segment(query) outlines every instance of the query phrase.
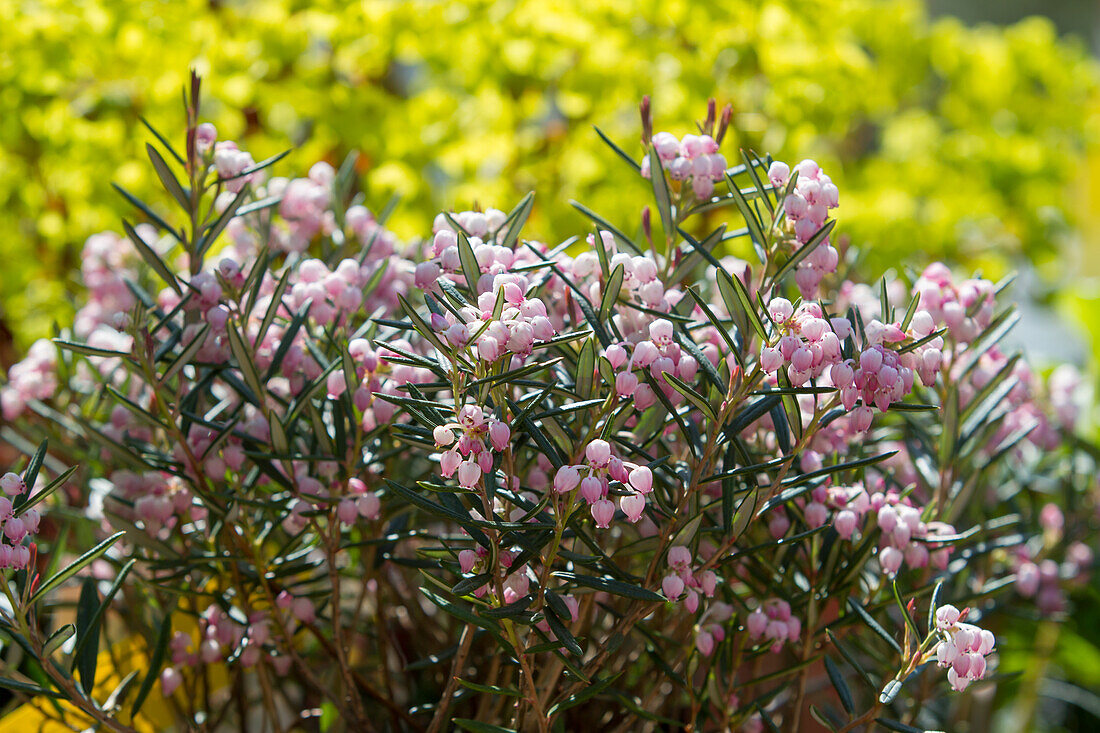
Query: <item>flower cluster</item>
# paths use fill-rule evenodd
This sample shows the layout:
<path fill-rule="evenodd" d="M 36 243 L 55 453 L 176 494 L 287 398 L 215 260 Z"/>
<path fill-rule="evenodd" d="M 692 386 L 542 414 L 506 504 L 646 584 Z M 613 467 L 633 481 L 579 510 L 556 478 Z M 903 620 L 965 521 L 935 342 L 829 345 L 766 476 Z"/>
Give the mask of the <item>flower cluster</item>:
<path fill-rule="evenodd" d="M 554 475 L 553 488 L 557 494 L 570 494 L 579 487 L 581 496 L 589 506 L 591 514 L 598 528 L 608 528 L 615 515 L 615 506 L 608 496 L 612 480 L 631 489 L 620 498 L 620 507 L 630 522 L 635 523 L 641 518 L 646 506 L 646 496 L 653 490 L 653 476 L 650 468 L 627 463 L 615 456 L 609 443 L 601 439 L 596 439 L 588 443 L 585 449 L 585 463 L 561 466 Z"/>
<path fill-rule="evenodd" d="M 935 609 L 936 629 L 942 637 L 935 649 L 935 655 L 938 665 L 948 670 L 947 677 L 953 689 L 959 691 L 963 690 L 972 682 L 983 678 L 987 670 L 986 656 L 995 649 L 995 637 L 992 632 L 961 621 L 966 617 L 966 613 L 951 605 L 945 605 Z"/>
<path fill-rule="evenodd" d="M 189 113 L 192 161 L 153 160 L 169 194 L 187 210 L 178 229 L 143 227 L 87 240 L 87 298 L 55 343 L 40 342 L 1 387 L 4 412 L 20 438 L 49 436 L 35 465 L 52 472 L 61 456 L 80 460 L 91 474 L 86 522 L 75 537 L 100 536 L 83 603 L 114 570 L 126 574 L 124 624 L 103 625 L 106 645 L 121 627 L 148 638 L 148 609 L 178 603 L 160 623 L 170 666 L 155 670 L 182 728 L 202 719 L 244 722 L 228 691 L 275 722 L 289 710 L 330 710 L 350 730 L 368 730 L 383 708 L 396 729 L 441 729 L 454 719 L 504 720 L 496 693 L 509 693 L 508 716 L 520 730 L 580 729 L 605 715 L 575 684 L 583 677 L 607 685 L 598 702 L 641 700 L 598 721 L 629 727 L 644 714 L 698 728 L 799 730 L 805 705 L 770 695 L 776 675 L 789 673 L 808 699 L 827 686 L 818 665 L 801 664 L 826 648 L 826 627 L 886 679 L 904 680 L 935 656 L 957 690 L 982 677 L 994 638 L 941 607 L 941 625 L 897 671 L 878 648 L 896 593 L 929 596 L 936 581 L 971 598 L 973 616 L 1001 624 L 994 595 L 1014 589 L 1050 614 L 1069 607 L 1068 589 L 1090 571 L 1092 528 L 1073 513 L 1026 510 L 1064 495 L 1100 507 L 1093 454 L 1064 437 L 1082 420 L 1077 377 L 1063 368 L 1047 379 L 996 344 L 992 327 L 1009 319 L 987 280 L 958 281 L 946 268 L 929 268 L 913 282 L 901 275 L 873 288 L 854 279 L 811 299 L 837 265 L 827 217 L 839 198 L 831 181 L 809 160 L 790 170 L 747 153 L 745 166 L 726 170 L 712 107 L 697 136 L 643 135 L 671 183 L 654 187 L 637 236 L 581 206 L 596 224 L 554 247 L 520 236 L 534 203 L 440 214 L 426 239 L 402 242 L 360 202 L 351 165 L 316 164 L 305 178 L 280 178 Z M 19 476 L 2 478 L 0 566 L 27 567 L 39 545 L 59 552 L 50 532 L 27 544 L 39 521 Z M 82 666 L 37 632 L 52 616 L 15 602 L 12 617 L 47 676 Z M 57 678 L 56 690 L 98 721 L 114 713 L 82 689 Z M 702 213 L 733 216 L 702 238 Z M 882 703 L 856 689 L 852 702 L 869 710 Z M 917 705 L 936 691 L 909 684 Z M 51 500 L 73 500 L 79 487 L 70 486 Z"/>
<path fill-rule="evenodd" d="M 671 374 L 678 379 L 690 384 L 695 381 L 699 368 L 698 360 L 683 350 L 673 337 L 674 326 L 669 320 L 660 319 L 650 322 L 648 329 L 648 338 L 633 344 L 629 342 L 613 344 L 603 350 L 603 357 L 607 359 L 615 373 L 615 392 L 621 399 L 633 401 L 635 409 L 641 413 L 657 402 L 657 397 L 651 386 L 642 382 L 647 371 L 664 396 L 671 404 L 679 404 L 685 399 L 665 378 L 665 374 Z"/>
<path fill-rule="evenodd" d="M 749 614 L 745 622 L 745 627 L 749 637 L 755 641 L 771 642 L 772 653 L 778 653 L 785 643 L 798 643 L 802 632 L 802 621 L 796 616 L 792 615 L 790 604 L 783 599 L 767 599 Z"/>
<path fill-rule="evenodd" d="M 829 210 L 837 207 L 839 203 L 839 191 L 829 176 L 825 174 L 813 160 L 804 160 L 795 166 L 794 172 L 798 175 L 794 187 L 783 200 L 785 223 L 799 244 L 807 244 L 826 223 Z M 804 298 L 811 298 L 816 294 L 819 285 L 826 275 L 836 271 L 839 260 L 839 254 L 827 236 L 798 265 L 795 279 Z M 777 190 L 787 190 L 792 172 L 790 165 L 775 160 L 767 171 L 768 178 Z"/>
<path fill-rule="evenodd" d="M 709 135 L 697 135 L 689 134 L 680 139 L 668 132 L 657 132 L 652 139 L 652 145 L 658 156 L 662 166 L 673 181 L 689 181 L 693 192 L 698 199 L 707 199 L 713 194 L 715 182 L 722 180 L 725 174 L 726 166 L 725 157 L 719 152 L 719 143 Z M 642 162 L 641 173 L 644 178 L 651 178 L 651 163 L 648 155 Z"/>
<path fill-rule="evenodd" d="M 27 493 L 28 488 L 21 476 L 9 472 L 0 477 L 0 519 L 0 530 L 6 543 L 0 544 L 0 568 L 26 569 L 31 561 L 31 549 L 22 543 L 25 539 L 38 533 L 40 522 L 39 512 L 32 508 L 17 514 L 14 509 L 13 502 Z"/>
<path fill-rule="evenodd" d="M 493 452 L 501 453 L 510 446 L 511 430 L 508 424 L 487 414 L 481 406 L 467 405 L 458 410 L 456 421 L 437 426 L 434 430 L 433 435 L 437 448 L 448 448 L 440 457 L 441 472 L 446 479 L 456 474 L 460 485 L 469 489 L 478 485 L 483 474 L 492 470 L 494 461 Z M 456 430 L 459 434 L 456 440 Z"/>
<path fill-rule="evenodd" d="M 676 602 L 684 595 L 684 605 L 688 613 L 695 613 L 698 608 L 701 595 L 709 599 L 714 597 L 720 579 L 714 571 L 707 569 L 696 572 L 692 570 L 693 559 L 691 549 L 682 545 L 675 545 L 668 550 L 667 563 L 671 571 L 662 581 L 662 591 L 669 600 Z"/>

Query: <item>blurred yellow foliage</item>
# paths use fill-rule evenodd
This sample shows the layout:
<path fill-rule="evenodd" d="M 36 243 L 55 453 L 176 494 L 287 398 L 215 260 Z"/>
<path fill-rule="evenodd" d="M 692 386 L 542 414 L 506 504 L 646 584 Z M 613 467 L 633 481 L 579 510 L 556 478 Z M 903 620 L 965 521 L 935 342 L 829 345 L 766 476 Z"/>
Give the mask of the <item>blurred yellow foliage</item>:
<path fill-rule="evenodd" d="M 144 158 L 142 116 L 177 141 L 182 128 L 180 92 L 191 65 L 204 75 L 204 116 L 260 159 L 292 145 L 296 150 L 277 172 L 300 176 L 317 158 L 338 162 L 350 148 L 362 150 L 368 203 L 379 208 L 395 191 L 405 198 L 392 224 L 404 237 L 424 233 L 437 210 L 479 203 L 508 208 L 531 188 L 541 193 L 530 231 L 550 241 L 586 231 L 586 222 L 567 203 L 575 197 L 632 232 L 639 216 L 622 188 L 640 185 L 590 130 L 595 123 L 632 153 L 639 151 L 636 103 L 646 92 L 653 95 L 657 127 L 682 134 L 703 114 L 707 96 L 734 104 L 736 134 L 726 152 L 740 145 L 790 158 L 817 157 L 841 186 L 841 231 L 875 245 L 869 254 L 878 268 L 914 252 L 997 264 L 1016 252 L 1039 257 L 1058 243 L 1076 201 L 1068 195 L 1096 122 L 1097 70 L 1081 47 L 1059 41 L 1050 23 L 1035 18 L 1006 29 L 964 27 L 954 20 L 929 21 L 917 1 L 811 0 L 696 2 L 689 0 L 506 0 L 499 2 L 278 0 L 0 0 L 0 254 L 8 270 L 0 285 L 0 314 L 23 345 L 68 316 L 67 296 L 77 285 L 69 277 L 85 237 L 132 213 L 108 185 L 115 181 L 157 205 L 165 204 Z"/>

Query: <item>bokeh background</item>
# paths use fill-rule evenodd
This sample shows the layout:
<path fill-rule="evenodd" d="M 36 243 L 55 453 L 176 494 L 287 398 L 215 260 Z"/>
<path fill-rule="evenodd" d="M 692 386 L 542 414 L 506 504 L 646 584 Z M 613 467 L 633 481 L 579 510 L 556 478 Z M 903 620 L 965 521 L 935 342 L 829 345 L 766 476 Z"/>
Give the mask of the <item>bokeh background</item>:
<path fill-rule="evenodd" d="M 338 164 L 354 148 L 368 205 L 376 209 L 401 196 L 391 226 L 406 239 L 426 234 L 437 211 L 476 203 L 508 209 L 530 189 L 541 193 L 529 228 L 547 242 L 585 233 L 588 224 L 567 202 L 576 198 L 629 229 L 638 222 L 622 187 L 644 185 L 623 173 L 591 128 L 596 125 L 629 150 L 638 151 L 637 101 L 652 94 L 657 128 L 686 133 L 711 96 L 735 108 L 733 144 L 794 160 L 814 156 L 841 186 L 840 232 L 864 251 L 868 274 L 940 258 L 995 278 L 1015 270 L 1025 318 L 1016 335 L 1039 361 L 1054 357 L 1085 365 L 1100 352 L 1100 13 L 1096 0 L 779 0 L 515 0 L 460 2 L 373 0 L 0 0 L 0 370 L 71 315 L 82 243 L 91 233 L 116 226 L 127 205 L 109 186 L 114 181 L 154 204 L 164 204 L 145 158 L 143 117 L 175 139 L 182 132 L 181 91 L 191 66 L 205 76 L 203 116 L 259 159 L 291 147 L 278 172 L 299 176 L 318 158 Z M 1099 727 L 1100 599 L 1094 586 L 1045 659 L 1073 686 L 1028 702 L 1051 707 L 1044 721 L 1073 730 Z M 1033 652 L 1024 623 L 1017 648 Z"/>

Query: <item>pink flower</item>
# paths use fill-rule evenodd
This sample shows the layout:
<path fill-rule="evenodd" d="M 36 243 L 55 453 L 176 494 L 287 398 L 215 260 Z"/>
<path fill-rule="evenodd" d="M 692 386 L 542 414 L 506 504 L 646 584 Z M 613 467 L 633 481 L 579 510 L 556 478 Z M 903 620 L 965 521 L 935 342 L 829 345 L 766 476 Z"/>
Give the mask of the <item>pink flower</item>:
<path fill-rule="evenodd" d="M 553 484 L 554 490 L 558 493 L 567 493 L 573 490 L 579 485 L 581 480 L 579 472 L 575 467 L 567 465 L 558 469 L 555 476 Z"/>
<path fill-rule="evenodd" d="M 501 452 L 509 445 L 511 436 L 510 426 L 506 423 L 501 421 L 495 421 L 490 425 L 489 434 L 490 441 L 496 451 Z"/>
<path fill-rule="evenodd" d="M 671 601 L 675 601 L 683 594 L 685 586 L 684 582 L 676 573 L 665 576 L 662 582 L 662 591 L 666 598 Z"/>
<path fill-rule="evenodd" d="M 593 504 L 601 499 L 604 494 L 604 489 L 603 482 L 598 478 L 594 476 L 588 476 L 580 482 L 582 496 L 589 504 Z"/>
<path fill-rule="evenodd" d="M 449 478 L 454 475 L 459 466 L 462 462 L 462 456 L 456 451 L 452 450 L 444 452 L 441 456 L 440 461 L 441 473 L 444 477 Z"/>
<path fill-rule="evenodd" d="M 182 677 L 177 669 L 173 667 L 166 667 L 161 673 L 160 678 L 162 693 L 165 697 L 169 697 L 179 688 L 182 683 Z"/>
<path fill-rule="evenodd" d="M 459 484 L 465 488 L 474 488 L 480 480 L 482 475 L 482 468 L 476 462 L 466 461 L 460 464 L 458 468 L 458 476 Z"/>
<path fill-rule="evenodd" d="M 611 448 L 608 442 L 601 439 L 597 439 L 590 442 L 586 449 L 586 457 L 590 464 L 597 467 L 605 467 L 609 464 L 611 457 Z"/>
<path fill-rule="evenodd" d="M 22 494 L 26 491 L 26 486 L 22 478 L 18 475 L 9 471 L 0 478 L 0 489 L 8 496 L 14 496 Z"/>
<path fill-rule="evenodd" d="M 698 651 L 704 656 L 710 656 L 714 650 L 715 644 L 715 640 L 712 634 L 707 631 L 701 631 L 696 634 L 695 644 Z"/>
<path fill-rule="evenodd" d="M 639 466 L 630 471 L 629 476 L 629 483 L 635 490 L 643 494 L 647 494 L 651 492 L 653 488 L 653 475 L 651 469 L 647 466 Z"/>
<path fill-rule="evenodd" d="M 640 493 L 637 493 L 624 496 L 620 499 L 620 507 L 631 523 L 636 523 L 641 517 L 646 505 L 646 500 L 644 495 Z"/>
<path fill-rule="evenodd" d="M 615 510 L 615 505 L 609 500 L 603 499 L 592 504 L 590 510 L 598 528 L 608 528 L 614 516 Z"/>

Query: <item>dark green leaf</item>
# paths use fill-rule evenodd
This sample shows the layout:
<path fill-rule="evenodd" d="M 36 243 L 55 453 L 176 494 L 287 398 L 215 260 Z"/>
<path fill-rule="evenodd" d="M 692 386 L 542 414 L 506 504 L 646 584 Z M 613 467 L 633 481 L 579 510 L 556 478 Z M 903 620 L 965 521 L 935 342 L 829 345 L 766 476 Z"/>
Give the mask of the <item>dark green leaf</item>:
<path fill-rule="evenodd" d="M 28 606 L 32 606 L 48 593 L 100 557 L 119 539 L 127 532 L 120 531 L 107 538 L 79 557 L 69 566 L 46 581 L 33 593 L 28 602 Z"/>
<path fill-rule="evenodd" d="M 614 595 L 650 602 L 662 602 L 666 600 L 663 596 L 642 587 L 626 583 L 607 577 L 586 576 L 564 571 L 556 571 L 553 575 L 569 583 L 593 589 L 605 591 Z"/>

